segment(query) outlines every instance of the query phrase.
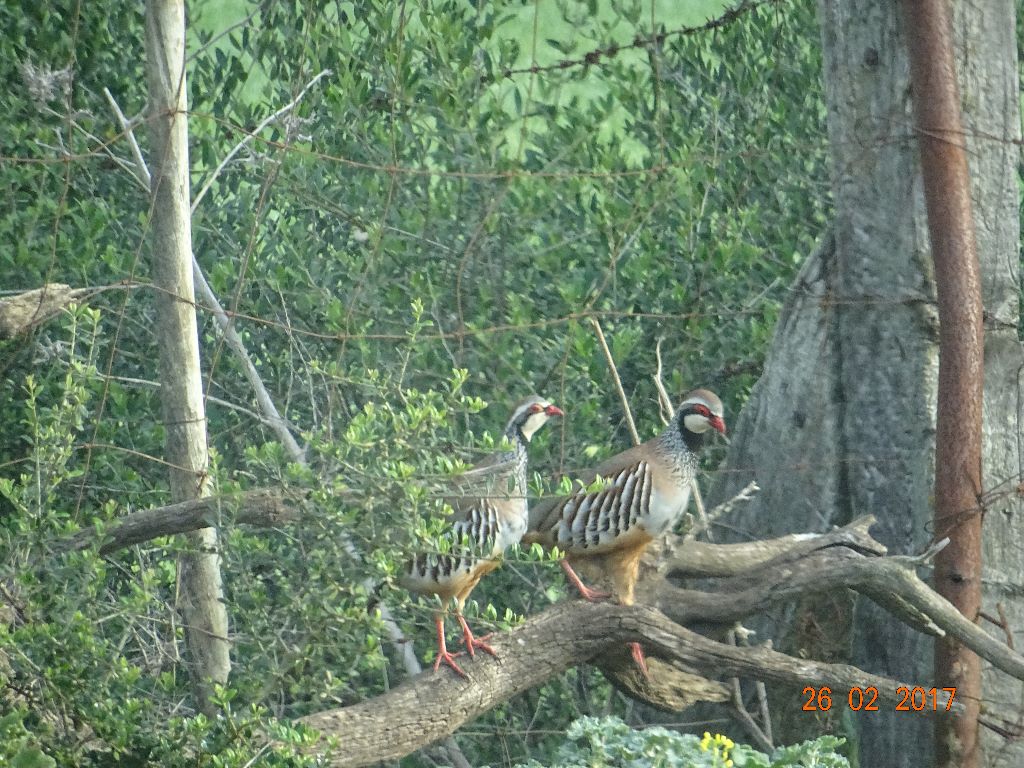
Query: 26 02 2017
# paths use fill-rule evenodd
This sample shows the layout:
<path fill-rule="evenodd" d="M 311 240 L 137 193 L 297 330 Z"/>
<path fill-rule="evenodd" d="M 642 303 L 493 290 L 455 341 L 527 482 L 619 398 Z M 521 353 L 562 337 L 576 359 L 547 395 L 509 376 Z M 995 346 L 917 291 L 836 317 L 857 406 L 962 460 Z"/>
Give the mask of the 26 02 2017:
<path fill-rule="evenodd" d="M 957 691 L 955 687 L 933 688 L 898 686 L 896 690 L 894 711 L 903 712 L 950 711 Z M 853 686 L 846 691 L 846 700 L 848 708 L 852 711 L 879 711 L 879 692 L 876 686 L 861 687 Z M 836 696 L 842 694 L 841 690 L 834 694 L 832 689 L 827 686 L 818 687 L 808 686 L 803 689 L 803 711 L 829 711 L 832 707 Z"/>

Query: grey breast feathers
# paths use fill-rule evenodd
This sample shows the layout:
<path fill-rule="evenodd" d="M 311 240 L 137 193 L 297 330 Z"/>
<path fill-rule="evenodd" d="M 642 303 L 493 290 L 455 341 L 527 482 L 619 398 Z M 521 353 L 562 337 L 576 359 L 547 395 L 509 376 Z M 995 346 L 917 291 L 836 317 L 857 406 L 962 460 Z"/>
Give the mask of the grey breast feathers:
<path fill-rule="evenodd" d="M 456 513 L 452 520 L 459 519 L 481 501 L 489 498 L 497 500 L 517 500 L 518 493 L 515 488 L 516 482 L 515 474 L 517 466 L 514 453 L 508 452 L 492 456 L 451 480 L 451 490 L 444 499 Z M 525 509 L 525 498 L 521 500 Z"/>

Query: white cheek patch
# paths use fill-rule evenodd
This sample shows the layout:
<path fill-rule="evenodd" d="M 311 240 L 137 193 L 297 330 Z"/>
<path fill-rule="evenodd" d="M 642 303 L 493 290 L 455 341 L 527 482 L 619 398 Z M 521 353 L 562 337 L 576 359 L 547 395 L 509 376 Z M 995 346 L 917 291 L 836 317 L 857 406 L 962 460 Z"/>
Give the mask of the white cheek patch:
<path fill-rule="evenodd" d="M 524 423 L 521 430 L 527 439 L 531 438 L 534 433 L 546 422 L 546 417 L 541 413 L 536 414 L 531 414 Z"/>
<path fill-rule="evenodd" d="M 706 418 L 697 414 L 687 414 L 684 418 L 684 424 L 687 429 L 695 433 L 702 433 L 706 431 L 710 428 L 710 424 Z"/>

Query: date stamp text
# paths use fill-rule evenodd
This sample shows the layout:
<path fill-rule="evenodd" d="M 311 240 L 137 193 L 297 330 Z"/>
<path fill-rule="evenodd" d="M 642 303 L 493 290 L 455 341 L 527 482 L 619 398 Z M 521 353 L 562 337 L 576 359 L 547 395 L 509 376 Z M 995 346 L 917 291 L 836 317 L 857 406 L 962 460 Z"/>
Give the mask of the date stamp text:
<path fill-rule="evenodd" d="M 956 687 L 933 688 L 899 686 L 896 690 L 896 697 L 895 711 L 912 712 L 937 712 L 941 710 L 950 711 L 956 694 Z M 830 711 L 836 698 L 842 695 L 841 689 L 835 692 L 828 686 L 817 687 L 807 686 L 802 691 L 805 700 L 802 707 L 802 711 Z M 851 711 L 879 711 L 879 691 L 875 686 L 862 687 L 852 686 L 846 692 L 846 704 Z"/>

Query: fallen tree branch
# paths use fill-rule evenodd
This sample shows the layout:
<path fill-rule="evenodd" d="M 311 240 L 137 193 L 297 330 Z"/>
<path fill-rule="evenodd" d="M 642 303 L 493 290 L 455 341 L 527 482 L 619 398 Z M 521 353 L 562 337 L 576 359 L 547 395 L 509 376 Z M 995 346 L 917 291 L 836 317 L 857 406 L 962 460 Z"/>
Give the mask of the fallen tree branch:
<path fill-rule="evenodd" d="M 211 526 L 220 526 L 225 519 L 234 523 L 263 527 L 275 527 L 295 520 L 300 516 L 301 500 L 298 496 L 288 496 L 280 491 L 261 489 L 232 497 L 209 497 L 133 512 L 123 516 L 99 530 L 94 527 L 84 529 L 58 544 L 56 550 L 62 552 L 79 551 L 95 545 L 98 536 L 102 537 L 99 553 L 106 555 L 123 548 L 161 537 L 184 533 Z"/>
<path fill-rule="evenodd" d="M 453 733 L 457 728 L 516 695 L 541 684 L 572 667 L 593 660 L 602 653 L 630 641 L 641 641 L 653 658 L 661 658 L 690 671 L 713 672 L 716 677 L 747 677 L 787 684 L 801 689 L 807 685 L 831 687 L 839 700 L 850 687 L 877 687 L 879 704 L 892 710 L 899 699 L 896 688 L 910 684 L 866 673 L 854 667 L 793 658 L 766 648 L 740 648 L 717 642 L 678 625 L 657 610 L 639 605 L 628 607 L 571 600 L 557 604 L 512 631 L 495 637 L 491 642 L 499 659 L 482 656 L 465 664 L 468 681 L 445 671 L 423 673 L 386 693 L 356 705 L 313 714 L 300 720 L 328 737 L 337 737 L 344 747 L 339 751 L 327 751 L 331 766 L 361 766 L 401 757 Z M 946 699 L 939 697 L 939 714 L 945 714 Z"/>
<path fill-rule="evenodd" d="M 683 589 L 667 583 L 643 586 L 638 591 L 638 598 L 657 606 L 674 620 L 683 623 L 698 621 L 728 624 L 801 596 L 849 588 L 870 597 L 900 619 L 933 636 L 952 635 L 994 666 L 1016 678 L 1024 680 L 1024 658 L 966 618 L 950 603 L 931 589 L 913 570 L 921 564 L 918 558 L 870 558 L 845 548 L 828 548 L 810 555 L 788 566 L 772 567 L 771 563 L 749 574 L 719 583 L 714 592 Z"/>

